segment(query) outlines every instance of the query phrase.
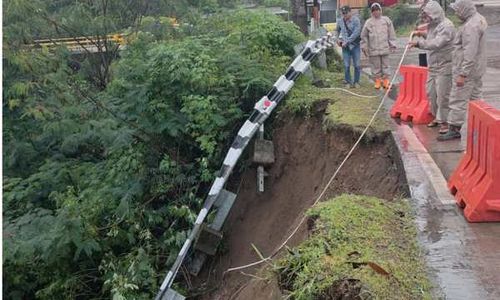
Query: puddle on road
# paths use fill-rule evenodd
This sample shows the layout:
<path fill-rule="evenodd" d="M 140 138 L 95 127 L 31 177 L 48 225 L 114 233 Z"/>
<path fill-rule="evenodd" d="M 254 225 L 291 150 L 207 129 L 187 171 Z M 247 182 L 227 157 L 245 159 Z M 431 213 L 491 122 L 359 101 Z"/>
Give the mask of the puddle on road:
<path fill-rule="evenodd" d="M 466 222 L 460 209 L 455 205 L 443 205 L 437 197 L 422 168 L 421 163 L 409 142 L 405 137 L 402 130 L 396 130 L 394 134 L 396 141 L 401 152 L 416 213 L 416 220 L 419 231 L 419 240 L 425 252 L 425 256 L 430 270 L 430 274 L 438 286 L 435 291 L 435 296 L 439 298 L 454 299 L 500 299 L 500 223 L 478 224 L 471 224 Z"/>

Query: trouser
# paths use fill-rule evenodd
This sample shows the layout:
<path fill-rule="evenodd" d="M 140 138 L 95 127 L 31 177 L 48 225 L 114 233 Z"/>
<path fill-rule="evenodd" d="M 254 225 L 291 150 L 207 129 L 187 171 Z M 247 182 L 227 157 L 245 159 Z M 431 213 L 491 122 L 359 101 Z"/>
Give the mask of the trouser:
<path fill-rule="evenodd" d="M 370 63 L 372 67 L 372 73 L 375 78 L 389 77 L 388 63 L 389 61 L 389 55 L 377 55 L 375 56 L 370 56 L 369 59 Z"/>
<path fill-rule="evenodd" d="M 430 70 L 428 78 L 426 84 L 426 88 L 427 94 L 430 104 L 431 112 L 435 118 L 438 123 L 442 123 L 447 121 L 449 109 L 449 104 L 450 94 L 452 87 L 452 77 L 451 73 L 447 72 L 442 72 Z"/>
<path fill-rule="evenodd" d="M 358 45 L 351 48 L 347 47 L 343 47 L 342 52 L 344 67 L 344 78 L 346 82 L 350 84 L 359 83 L 361 70 L 360 65 L 360 45 Z M 353 63 L 354 71 L 354 83 L 351 79 L 351 73 L 350 69 L 351 65 L 351 58 Z"/>
<path fill-rule="evenodd" d="M 466 78 L 464 86 L 458 88 L 455 83 L 452 84 L 452 88 L 450 98 L 449 105 L 448 124 L 455 126 L 462 126 L 465 121 L 467 110 L 467 105 L 469 100 L 477 100 L 482 98 L 482 77 L 476 78 Z"/>

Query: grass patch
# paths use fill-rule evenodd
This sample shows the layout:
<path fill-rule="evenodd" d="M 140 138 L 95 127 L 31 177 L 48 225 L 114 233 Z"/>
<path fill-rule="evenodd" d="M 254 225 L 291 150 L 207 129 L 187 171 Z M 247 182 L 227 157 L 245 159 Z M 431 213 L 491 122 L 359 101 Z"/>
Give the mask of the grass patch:
<path fill-rule="evenodd" d="M 286 107 L 293 112 L 309 114 L 315 102 L 325 100 L 329 101 L 325 117 L 325 124 L 328 128 L 343 127 L 347 126 L 352 127 L 354 131 L 361 132 L 368 123 L 380 102 L 381 92 L 374 90 L 371 82 L 362 74 L 361 84 L 361 88 L 351 89 L 347 90 L 361 95 L 380 96 L 373 98 L 361 98 L 339 90 L 333 90 L 326 88 L 319 88 L 311 84 L 310 80 L 306 77 L 302 77 L 291 91 L 289 98 L 286 101 Z M 343 74 L 339 72 L 332 72 L 324 70 L 314 70 L 315 77 L 320 80 L 325 87 L 336 87 L 344 88 L 343 82 Z M 370 130 L 370 133 L 378 133 L 390 130 L 390 122 L 382 110 L 375 120 Z"/>
<path fill-rule="evenodd" d="M 458 17 L 455 13 L 449 13 L 445 16 L 452 22 L 456 28 L 460 27 L 463 23 Z"/>
<path fill-rule="evenodd" d="M 315 103 L 321 100 L 327 99 L 333 101 L 337 98 L 335 93 L 327 89 L 314 86 L 309 78 L 305 76 L 301 76 L 296 82 L 293 88 L 292 88 L 286 101 L 286 109 L 295 113 L 308 115 L 311 113 Z M 327 71 L 315 70 L 314 71 L 315 76 L 322 80 L 325 86 L 330 87 L 341 87 L 342 77 L 341 73 L 332 73 Z"/>
<path fill-rule="evenodd" d="M 396 35 L 399 37 L 409 37 L 411 32 L 414 30 L 415 26 L 416 25 L 403 25 L 405 26 L 400 26 L 395 29 Z"/>
<path fill-rule="evenodd" d="M 342 195 L 332 200 L 323 203 L 309 210 L 308 215 L 314 220 L 313 235 L 299 246 L 289 251 L 289 254 L 279 261 L 277 270 L 280 286 L 289 293 L 292 299 L 337 299 L 338 295 L 350 295 L 349 299 L 431 299 L 431 285 L 427 277 L 424 264 L 416 238 L 416 232 L 408 203 L 404 201 L 387 202 L 373 197 L 350 195 Z"/>

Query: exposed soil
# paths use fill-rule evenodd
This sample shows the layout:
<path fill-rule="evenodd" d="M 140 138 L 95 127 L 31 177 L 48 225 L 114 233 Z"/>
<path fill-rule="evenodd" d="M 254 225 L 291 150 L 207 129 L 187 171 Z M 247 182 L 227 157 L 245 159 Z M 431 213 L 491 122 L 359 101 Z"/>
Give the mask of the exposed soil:
<path fill-rule="evenodd" d="M 318 300 L 360 300 L 364 299 L 360 295 L 362 289 L 362 285 L 360 281 L 355 279 L 346 279 L 340 280 L 334 282 L 330 288 L 329 288 L 316 298 Z"/>
<path fill-rule="evenodd" d="M 266 191 L 260 195 L 257 191 L 256 182 L 256 168 L 250 168 L 243 173 L 237 200 L 225 225 L 225 236 L 221 253 L 206 264 L 202 273 L 194 282 L 194 286 L 208 291 L 198 299 L 276 299 L 278 290 L 276 286 L 237 272 L 223 274 L 228 268 L 248 264 L 260 259 L 252 247 L 252 243 L 265 256 L 270 255 L 277 246 L 281 244 L 295 226 L 305 210 L 310 207 L 357 138 L 357 134 L 346 128 L 328 132 L 323 129 L 323 119 L 326 103 L 318 103 L 315 115 L 309 118 L 284 116 L 276 121 L 273 140 L 275 147 L 276 163 L 266 171 L 270 173 L 266 180 Z M 381 134 L 369 142 L 361 143 L 336 178 L 323 200 L 342 193 L 351 193 L 374 196 L 390 200 L 398 196 L 407 194 L 406 180 L 396 148 L 390 134 Z M 292 246 L 303 240 L 309 234 L 305 223 L 288 245 Z M 256 268 L 244 269 L 245 274 L 256 274 Z"/>

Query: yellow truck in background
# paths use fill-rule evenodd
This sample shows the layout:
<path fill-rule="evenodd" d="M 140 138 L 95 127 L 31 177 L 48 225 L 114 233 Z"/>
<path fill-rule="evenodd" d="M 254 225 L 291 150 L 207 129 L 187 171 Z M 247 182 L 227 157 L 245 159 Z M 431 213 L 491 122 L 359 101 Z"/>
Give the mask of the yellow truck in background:
<path fill-rule="evenodd" d="M 335 31 L 337 26 L 336 27 L 336 23 L 323 23 L 322 26 L 329 32 L 333 32 Z"/>

